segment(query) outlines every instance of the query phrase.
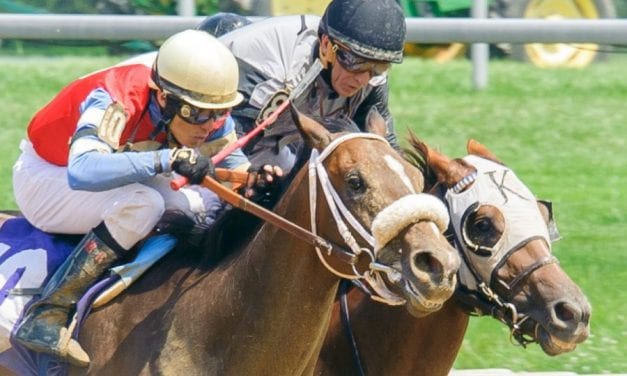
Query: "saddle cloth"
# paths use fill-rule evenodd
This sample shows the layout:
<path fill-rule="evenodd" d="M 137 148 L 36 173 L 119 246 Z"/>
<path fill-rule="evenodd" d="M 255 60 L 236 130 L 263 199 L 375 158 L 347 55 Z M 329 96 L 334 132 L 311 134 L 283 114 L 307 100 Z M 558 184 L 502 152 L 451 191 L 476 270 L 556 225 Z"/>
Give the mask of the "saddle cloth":
<path fill-rule="evenodd" d="M 22 217 L 14 217 L 6 221 L 0 228 L 0 364 L 21 375 L 51 374 L 49 368 L 43 373 L 41 365 L 33 364 L 42 359 L 36 354 L 30 354 L 24 349 L 19 349 L 12 345 L 10 338 L 12 332 L 24 313 L 25 308 L 39 292 L 53 273 L 70 254 L 80 240 L 82 236 L 70 235 L 58 235 L 46 233 L 35 228 Z M 174 248 L 176 241 L 174 237 L 165 234 L 152 237 L 144 242 L 135 259 L 129 263 L 111 269 L 112 273 L 90 289 L 77 305 L 77 321 L 82 322 L 92 306 L 100 306 L 105 304 L 127 287 L 161 257 Z"/>

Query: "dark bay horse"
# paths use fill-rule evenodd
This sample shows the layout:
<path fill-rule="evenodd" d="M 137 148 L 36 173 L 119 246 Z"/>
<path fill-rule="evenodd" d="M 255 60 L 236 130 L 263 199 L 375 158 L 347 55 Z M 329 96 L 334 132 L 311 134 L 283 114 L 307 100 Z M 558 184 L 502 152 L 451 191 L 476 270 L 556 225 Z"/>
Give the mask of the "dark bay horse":
<path fill-rule="evenodd" d="M 485 147 L 471 140 L 467 146 L 470 155 L 462 159 L 450 159 L 427 147 L 412 135 L 412 161 L 426 160 L 448 202 L 453 230 L 451 234 L 462 257 L 459 279 L 460 285 L 454 298 L 447 302 L 442 309 L 428 316 L 417 319 L 401 309 L 374 304 L 355 288 L 348 294 L 351 332 L 342 327 L 338 304 L 334 309 L 334 314 L 317 367 L 320 374 L 346 375 L 350 374 L 387 375 L 448 375 L 462 343 L 470 314 L 492 315 L 510 327 L 512 337 L 522 344 L 538 342 L 547 355 L 556 355 L 570 351 L 587 338 L 589 330 L 590 305 L 580 289 L 561 268 L 552 254 L 547 224 L 551 215 L 546 204 L 537 201 L 528 189 Z M 355 341 L 356 347 L 350 344 L 347 334 Z"/>
<path fill-rule="evenodd" d="M 81 332 L 80 341 L 93 359 L 88 370 L 74 369 L 72 373 L 104 375 L 176 374 L 195 375 L 295 375 L 312 372 L 327 329 L 340 278 L 321 263 L 318 256 L 327 255 L 308 243 L 265 223 L 243 249 L 235 250 L 218 263 L 209 261 L 212 250 L 197 254 L 178 249 L 166 256 L 117 299 L 93 312 Z M 444 205 L 432 196 L 422 194 L 424 181 L 421 172 L 401 157 L 379 134 L 332 134 L 315 121 L 296 115 L 299 130 L 313 150 L 310 166 L 301 169 L 274 209 L 275 213 L 297 225 L 311 230 L 331 243 L 360 251 L 362 257 L 371 246 L 365 239 L 369 235 L 354 230 L 355 224 L 372 230 L 376 263 L 369 261 L 365 264 L 386 271 L 378 278 L 391 294 L 402 297 L 410 310 L 424 315 L 440 307 L 453 293 L 460 259 L 442 234 L 449 220 Z M 348 232 L 338 230 L 338 223 L 332 220 L 334 210 L 354 217 Z M 322 190 L 332 188 L 340 202 L 336 205 L 323 198 Z M 376 119 L 370 122 L 374 129 L 382 129 L 381 122 Z M 342 274 L 350 274 L 350 268 L 339 264 Z M 316 172 L 329 177 L 325 184 L 321 176 L 316 183 Z M 420 198 L 418 207 L 411 198 Z M 314 187 L 319 195 L 311 196 Z"/>

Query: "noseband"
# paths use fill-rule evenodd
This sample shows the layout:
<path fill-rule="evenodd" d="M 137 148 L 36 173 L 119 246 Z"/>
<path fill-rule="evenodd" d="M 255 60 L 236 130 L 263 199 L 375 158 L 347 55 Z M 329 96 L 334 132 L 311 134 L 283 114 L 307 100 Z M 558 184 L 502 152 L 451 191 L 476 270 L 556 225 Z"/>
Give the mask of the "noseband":
<path fill-rule="evenodd" d="M 388 279 L 396 282 L 402 280 L 402 273 L 394 267 L 377 262 L 377 253 L 388 240 L 397 235 L 406 226 L 424 220 L 435 222 L 438 226 L 440 231 L 444 232 L 448 225 L 448 215 L 445 207 L 442 202 L 433 196 L 425 194 L 412 194 L 402 197 L 385 208 L 374 218 L 372 231 L 375 236 L 365 229 L 346 207 L 331 183 L 323 163 L 326 158 L 343 142 L 357 138 L 363 138 L 372 139 L 387 143 L 385 139 L 377 135 L 366 133 L 349 133 L 334 139 L 320 154 L 316 149 L 312 150 L 309 165 L 309 180 L 310 220 L 312 232 L 316 234 L 316 218 L 317 182 L 319 182 L 328 206 L 337 226 L 338 231 L 345 243 L 356 256 L 365 255 L 370 259 L 369 267 L 363 274 L 356 269 L 356 263 L 351 265 L 353 274 L 346 274 L 339 271 L 326 262 L 323 251 L 319 247 L 315 247 L 318 256 L 323 265 L 331 272 L 339 277 L 352 280 L 375 300 L 391 305 L 401 305 L 406 303 L 405 299 L 389 289 L 380 273 L 385 273 Z M 380 223 L 386 221 L 381 219 L 390 216 L 390 212 L 398 213 L 400 208 L 408 206 L 414 208 L 412 212 L 402 217 L 400 227 L 391 231 L 383 231 Z M 346 223 L 366 242 L 368 246 L 360 246 Z M 367 284 L 363 283 L 359 280 L 364 280 Z"/>

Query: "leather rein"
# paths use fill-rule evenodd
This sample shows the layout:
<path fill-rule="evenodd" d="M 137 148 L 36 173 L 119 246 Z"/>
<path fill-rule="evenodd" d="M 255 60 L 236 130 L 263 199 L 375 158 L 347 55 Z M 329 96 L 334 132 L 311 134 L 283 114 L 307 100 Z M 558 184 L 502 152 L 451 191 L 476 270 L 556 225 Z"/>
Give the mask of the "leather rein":
<path fill-rule="evenodd" d="M 374 300 L 391 305 L 401 305 L 406 303 L 405 299 L 389 289 L 385 280 L 380 274 L 386 274 L 389 280 L 396 280 L 402 278 L 401 272 L 390 266 L 378 263 L 374 252 L 370 249 L 359 245 L 345 221 L 367 242 L 370 247 L 374 247 L 374 238 L 353 216 L 344 205 L 329 180 L 322 162 L 338 145 L 347 140 L 355 138 L 367 138 L 388 142 L 382 137 L 366 133 L 350 133 L 333 140 L 321 153 L 314 149 L 309 162 L 309 189 L 310 195 L 311 231 L 304 228 L 247 199 L 236 192 L 222 185 L 218 180 L 231 182 L 235 185 L 247 183 L 248 173 L 216 168 L 216 179 L 206 176 L 201 185 L 213 191 L 223 200 L 235 207 L 252 214 L 265 221 L 281 229 L 314 247 L 321 262 L 326 269 L 340 278 L 353 280 Z M 315 218 L 316 206 L 316 191 L 317 182 L 319 182 L 329 208 L 343 240 L 350 249 L 349 251 L 317 235 Z M 346 274 L 337 270 L 325 260 L 325 256 L 332 257 L 349 266 L 353 274 Z M 364 272 L 356 269 L 363 255 L 369 259 L 367 268 Z"/>
<path fill-rule="evenodd" d="M 358 256 L 351 253 L 302 227 L 247 199 L 231 189 L 221 184 L 220 181 L 225 182 L 230 182 L 234 184 L 246 184 L 248 177 L 248 173 L 220 168 L 216 168 L 215 179 L 209 176 L 205 177 L 201 185 L 214 192 L 223 200 L 227 202 L 232 206 L 247 212 L 285 231 L 312 246 L 322 248 L 341 261 L 352 266 L 357 264 L 358 260 Z"/>

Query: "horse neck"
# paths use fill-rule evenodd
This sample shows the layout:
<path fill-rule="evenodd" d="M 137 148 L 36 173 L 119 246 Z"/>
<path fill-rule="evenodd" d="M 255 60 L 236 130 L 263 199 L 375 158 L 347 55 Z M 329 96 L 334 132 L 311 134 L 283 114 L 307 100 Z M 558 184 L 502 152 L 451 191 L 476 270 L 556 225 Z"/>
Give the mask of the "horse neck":
<path fill-rule="evenodd" d="M 96 373 L 111 374 L 122 369 L 138 370 L 150 363 L 156 372 L 171 373 L 175 370 L 186 369 L 192 374 L 302 374 L 310 359 L 315 359 L 322 345 L 339 279 L 322 267 L 310 245 L 266 223 L 247 246 L 215 266 L 190 265 L 183 257 L 172 258 L 156 267 L 125 296 L 121 304 L 107 306 L 90 317 L 82 340 L 92 357 L 92 367 Z M 300 173 L 277 206 L 276 214 L 307 228 L 307 182 Z M 115 338 L 125 338 L 125 342 L 138 344 L 136 350 L 148 343 L 156 344 L 158 351 L 139 354 L 135 351 L 115 351 L 120 345 Z M 99 329 L 116 322 L 107 332 Z M 135 327 L 138 322 L 152 324 Z"/>
<path fill-rule="evenodd" d="M 468 322 L 468 317 L 451 298 L 441 310 L 422 318 L 417 318 L 410 315 L 404 307 L 392 307 L 373 301 L 358 290 L 349 292 L 349 305 L 351 326 L 357 345 L 362 365 L 367 374 L 405 374 L 448 375 L 460 347 Z M 336 305 L 318 365 L 319 370 L 329 374 L 360 374 L 353 359 L 353 350 L 346 338 L 346 330 L 342 325 L 339 315 L 339 309 Z"/>
<path fill-rule="evenodd" d="M 269 223 L 265 223 L 244 252 L 244 257 L 247 261 L 242 264 L 264 265 L 272 271 L 269 277 L 288 281 L 309 286 L 314 284 L 322 289 L 336 289 L 339 279 L 325 269 L 316 254 L 315 249 L 311 244 Z M 307 171 L 305 167 L 296 177 L 288 189 L 274 209 L 276 214 L 303 228 L 310 229 L 309 193 L 307 179 Z M 324 218 L 332 218 L 319 210 L 316 216 Z M 324 222 L 323 227 L 333 221 L 317 221 L 319 223 Z M 318 233 L 324 233 L 324 229 L 320 228 Z M 324 210 L 327 206 L 318 204 Z"/>
<path fill-rule="evenodd" d="M 239 333 L 230 333 L 235 336 L 255 338 L 257 344 L 251 348 L 248 344 L 240 349 L 239 354 L 252 351 L 265 352 L 268 348 L 284 349 L 279 357 L 259 358 L 258 363 L 268 362 L 257 370 L 261 370 L 273 362 L 277 374 L 301 374 L 306 364 L 302 364 L 300 370 L 289 364 L 291 359 L 293 363 L 301 362 L 305 359 L 315 359 L 321 347 L 328 324 L 330 313 L 337 290 L 339 279 L 323 267 L 311 245 L 281 230 L 266 222 L 242 255 L 234 260 L 234 272 L 245 277 L 239 279 L 236 288 L 240 299 L 247 303 L 239 307 L 242 321 L 254 322 L 253 328 L 245 328 Z M 275 213 L 305 228 L 310 228 L 308 197 L 307 168 L 304 168 L 296 177 L 275 208 Z M 317 212 L 324 218 L 331 218 L 323 213 Z M 253 311 L 249 306 L 252 302 L 256 305 Z M 324 234 L 324 229 L 320 228 L 320 233 Z"/>

